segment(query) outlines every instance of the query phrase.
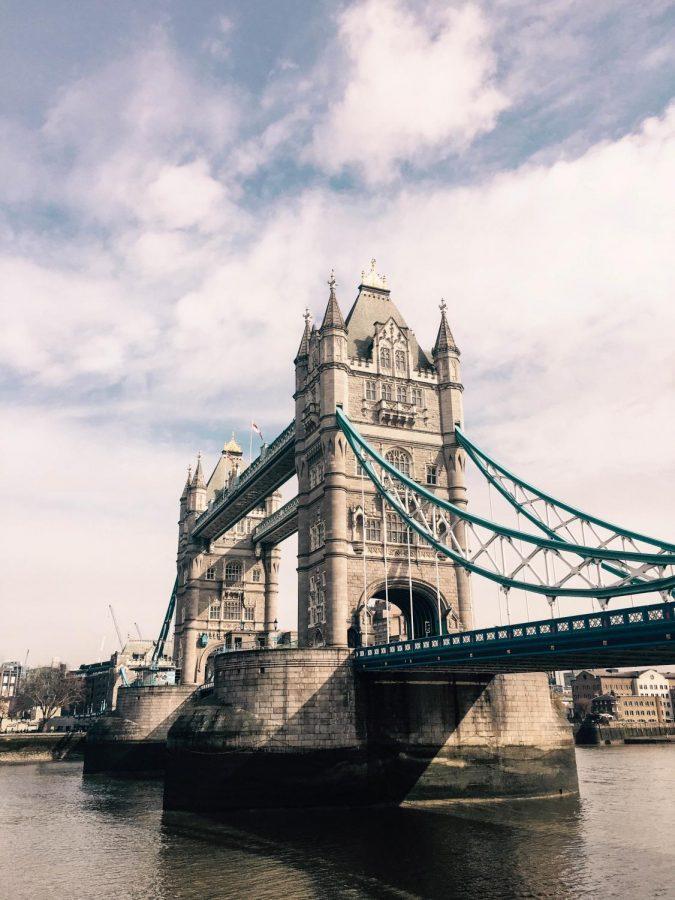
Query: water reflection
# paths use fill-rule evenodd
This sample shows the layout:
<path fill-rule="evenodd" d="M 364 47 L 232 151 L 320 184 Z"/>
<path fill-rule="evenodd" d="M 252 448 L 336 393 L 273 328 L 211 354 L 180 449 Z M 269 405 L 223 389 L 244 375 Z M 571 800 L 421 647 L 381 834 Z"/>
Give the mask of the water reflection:
<path fill-rule="evenodd" d="M 464 898 L 533 897 L 670 897 L 674 855 L 671 849 L 675 812 L 669 800 L 675 787 L 675 748 L 656 746 L 589 749 L 578 753 L 582 798 L 495 804 L 470 804 L 451 807 L 246 813 L 220 821 L 178 813 L 162 814 L 160 782 L 115 781 L 99 776 L 82 777 L 78 764 L 62 763 L 0 767 L 0 896 L 15 898 L 85 898 L 107 896 L 156 900 L 204 898 L 312 898 L 441 897 Z"/>

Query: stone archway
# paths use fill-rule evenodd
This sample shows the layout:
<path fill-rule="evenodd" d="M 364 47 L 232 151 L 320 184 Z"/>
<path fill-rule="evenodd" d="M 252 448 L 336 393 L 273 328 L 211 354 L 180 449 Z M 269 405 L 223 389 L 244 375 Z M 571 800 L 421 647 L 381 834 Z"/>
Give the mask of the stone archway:
<path fill-rule="evenodd" d="M 451 606 L 442 594 L 440 598 L 440 627 L 438 612 L 438 600 L 435 586 L 412 580 L 413 631 L 410 620 L 410 585 L 407 579 L 391 579 L 388 585 L 388 595 L 390 612 L 388 630 L 387 625 L 386 591 L 384 581 L 372 585 L 368 592 L 368 622 L 367 635 L 359 632 L 354 645 L 365 643 L 371 644 L 387 642 L 387 629 L 391 640 L 411 638 L 413 634 L 416 638 L 448 632 L 448 615 L 455 616 Z M 363 612 L 363 601 L 360 602 L 358 611 L 361 622 Z"/>

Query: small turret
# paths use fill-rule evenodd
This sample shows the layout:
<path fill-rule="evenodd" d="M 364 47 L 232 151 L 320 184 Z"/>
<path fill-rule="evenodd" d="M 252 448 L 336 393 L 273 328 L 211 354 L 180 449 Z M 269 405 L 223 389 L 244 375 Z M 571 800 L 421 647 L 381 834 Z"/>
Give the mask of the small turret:
<path fill-rule="evenodd" d="M 459 351 L 455 343 L 447 318 L 446 313 L 447 305 L 444 299 L 440 304 L 441 316 L 441 321 L 436 341 L 433 350 L 434 357 L 445 351 L 450 351 L 459 356 Z"/>
<path fill-rule="evenodd" d="M 336 282 L 333 269 L 328 282 L 330 289 L 329 298 L 321 328 L 322 333 L 329 329 L 337 329 L 346 331 L 345 322 L 338 303 L 335 290 Z"/>
<path fill-rule="evenodd" d="M 191 466 L 188 466 L 187 473 L 187 478 L 182 492 L 180 496 L 179 505 L 180 503 L 179 522 L 179 538 L 183 531 L 184 522 L 188 509 L 188 496 L 190 488 L 192 474 L 191 471 Z"/>
<path fill-rule="evenodd" d="M 206 485 L 203 475 L 201 463 L 201 453 L 198 453 L 197 461 L 197 465 L 188 490 L 188 510 L 198 512 L 203 511 L 206 507 Z"/>
<path fill-rule="evenodd" d="M 453 336 L 446 315 L 447 304 L 443 299 L 440 304 L 441 320 L 435 344 L 432 352 L 435 366 L 438 374 L 439 385 L 451 383 L 460 384 L 460 365 L 459 361 L 460 353 Z"/>
<path fill-rule="evenodd" d="M 191 465 L 188 465 L 187 472 L 187 478 L 182 492 L 180 497 L 181 505 L 186 499 L 190 488 L 192 472 L 191 471 Z"/>
<path fill-rule="evenodd" d="M 337 300 L 335 288 L 336 281 L 332 270 L 328 283 L 330 288 L 329 299 L 319 333 L 320 339 L 320 360 L 322 364 L 347 363 L 347 332 L 345 322 Z M 335 411 L 333 406 L 331 412 Z"/>
<path fill-rule="evenodd" d="M 309 354 L 309 343 L 312 330 L 311 315 L 309 308 L 306 308 L 303 318 L 305 323 L 302 337 L 295 360 L 296 365 L 302 360 L 306 359 Z"/>

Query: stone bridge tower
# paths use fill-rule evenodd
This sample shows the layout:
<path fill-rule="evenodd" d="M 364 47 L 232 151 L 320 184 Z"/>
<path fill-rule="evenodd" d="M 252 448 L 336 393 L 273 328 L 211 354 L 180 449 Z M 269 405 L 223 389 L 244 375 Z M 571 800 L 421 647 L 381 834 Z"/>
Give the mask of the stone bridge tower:
<path fill-rule="evenodd" d="M 296 469 L 298 477 L 298 635 L 305 646 L 350 646 L 387 640 L 387 636 L 437 633 L 439 613 L 443 632 L 472 626 L 470 583 L 463 570 L 444 558 L 437 559 L 428 544 L 409 534 L 398 518 L 386 510 L 368 479 L 361 476 L 359 465 L 336 421 L 335 408 L 340 405 L 372 445 L 402 471 L 437 494 L 466 506 L 465 459 L 454 438 L 455 424 L 462 422 L 460 355 L 449 326 L 443 302 L 437 340 L 431 355 L 423 350 L 392 300 L 385 278 L 376 273 L 374 260 L 368 273 L 363 273 L 356 300 L 344 320 L 331 275 L 329 299 L 320 329 L 310 326 L 309 312 L 296 360 Z"/>
<path fill-rule="evenodd" d="M 206 545 L 191 537 L 196 518 L 232 481 L 239 471 L 243 453 L 233 436 L 225 445 L 208 482 L 204 480 L 200 458 L 193 476 L 189 473 L 180 501 L 174 645 L 174 653 L 182 684 L 202 683 L 208 676 L 209 658 L 218 647 L 247 649 L 266 646 L 269 636 L 276 628 L 276 607 L 278 590 L 279 548 L 262 548 L 253 542 L 252 531 L 259 523 L 278 508 L 280 496 L 276 491 L 216 540 Z"/>

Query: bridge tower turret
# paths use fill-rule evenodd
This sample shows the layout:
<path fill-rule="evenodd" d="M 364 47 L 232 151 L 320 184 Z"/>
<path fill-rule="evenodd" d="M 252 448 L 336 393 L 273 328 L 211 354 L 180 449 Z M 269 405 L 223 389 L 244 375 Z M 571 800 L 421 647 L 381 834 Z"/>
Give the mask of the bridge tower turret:
<path fill-rule="evenodd" d="M 446 315 L 447 304 L 443 300 L 440 305 L 441 320 L 437 337 L 432 353 L 437 374 L 441 432 L 443 444 L 443 460 L 447 475 L 449 500 L 460 507 L 467 508 L 467 492 L 465 478 L 466 457 L 456 441 L 455 425 L 463 426 L 462 391 L 460 360 L 460 352 L 453 337 Z M 457 593 L 459 617 L 464 628 L 469 629 L 473 627 L 473 615 L 469 574 L 463 569 L 457 566 Z M 466 546 L 466 536 L 462 526 L 457 535 L 462 547 Z"/>
<path fill-rule="evenodd" d="M 201 453 L 199 453 L 194 475 L 189 487 L 187 500 L 188 510 L 197 514 L 203 511 L 206 507 L 206 484 L 204 479 L 201 461 Z"/>

